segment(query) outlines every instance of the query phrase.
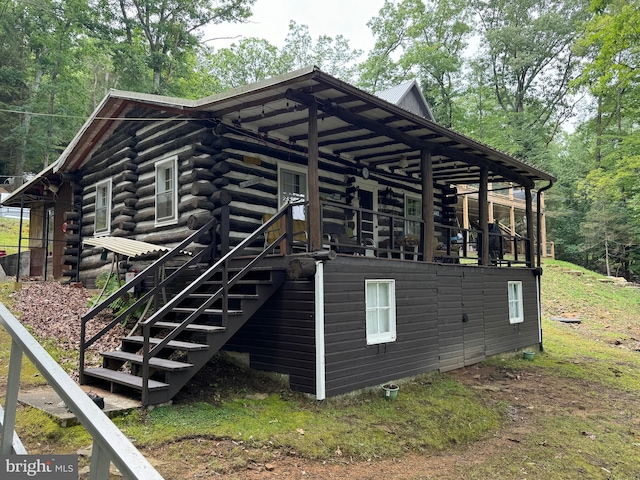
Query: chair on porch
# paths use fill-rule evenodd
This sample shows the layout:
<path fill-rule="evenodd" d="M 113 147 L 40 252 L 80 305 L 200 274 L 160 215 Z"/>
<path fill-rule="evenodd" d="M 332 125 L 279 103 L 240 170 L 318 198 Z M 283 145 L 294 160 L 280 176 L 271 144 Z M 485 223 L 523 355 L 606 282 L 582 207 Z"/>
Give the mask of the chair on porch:
<path fill-rule="evenodd" d="M 366 255 L 367 251 L 367 246 L 374 247 L 373 243 L 370 245 L 359 243 L 356 236 L 353 235 L 353 231 L 351 229 L 347 229 L 344 225 L 336 223 L 326 222 L 323 226 L 323 242 L 327 244 L 329 248 L 334 250 L 338 253 L 357 255 Z"/>
<path fill-rule="evenodd" d="M 299 251 L 306 251 L 307 249 L 308 238 L 307 231 L 307 223 L 305 220 L 297 219 L 293 219 L 293 249 Z M 265 233 L 265 246 L 271 245 L 286 230 L 286 219 L 283 217 L 269 229 Z M 263 216 L 263 223 L 265 223 L 272 218 L 274 214 L 265 213 Z M 277 247 L 281 253 L 285 250 L 284 242 Z"/>

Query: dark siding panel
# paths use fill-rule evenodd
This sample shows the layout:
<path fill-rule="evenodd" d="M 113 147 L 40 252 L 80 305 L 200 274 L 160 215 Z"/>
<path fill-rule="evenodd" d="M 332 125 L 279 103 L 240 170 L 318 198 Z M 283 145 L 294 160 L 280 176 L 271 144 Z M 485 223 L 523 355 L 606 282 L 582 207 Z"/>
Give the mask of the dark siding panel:
<path fill-rule="evenodd" d="M 492 355 L 514 350 L 538 343 L 538 319 L 536 278 L 532 272 L 524 269 L 491 269 L 487 274 L 484 281 L 485 303 L 485 321 L 486 355 Z M 508 316 L 508 298 L 507 287 L 508 281 L 523 281 L 524 322 L 517 324 L 510 324 Z"/>
<path fill-rule="evenodd" d="M 335 395 L 436 369 L 438 364 L 436 276 L 434 266 L 396 262 L 388 262 L 375 259 L 339 257 L 325 264 L 325 314 L 326 384 L 327 396 Z M 397 341 L 388 344 L 366 345 L 365 279 L 396 279 L 396 291 Z"/>
<path fill-rule="evenodd" d="M 439 352 L 439 370 L 446 371 L 464 366 L 464 341 L 462 295 L 462 271 L 458 268 L 437 267 L 438 317 Z"/>
<path fill-rule="evenodd" d="M 249 352 L 252 368 L 281 373 L 289 375 L 291 389 L 315 394 L 315 327 L 314 286 L 313 281 L 299 281 L 297 282 L 286 282 L 265 304 L 253 318 L 249 320 L 225 346 L 225 350 Z"/>

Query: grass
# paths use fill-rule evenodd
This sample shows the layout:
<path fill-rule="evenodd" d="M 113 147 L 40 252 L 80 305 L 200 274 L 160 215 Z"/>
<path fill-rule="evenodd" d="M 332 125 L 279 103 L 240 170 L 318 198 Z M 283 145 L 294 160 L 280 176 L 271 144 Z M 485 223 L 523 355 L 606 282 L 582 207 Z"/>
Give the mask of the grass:
<path fill-rule="evenodd" d="M 407 452 L 435 452 L 482 438 L 499 426 L 503 415 L 501 407 L 489 407 L 482 405 L 476 395 L 445 375 L 432 374 L 419 377 L 402 386 L 398 399 L 393 402 L 386 401 L 379 392 L 369 392 L 346 398 L 330 400 L 320 403 L 302 396 L 282 396 L 274 393 L 263 399 L 238 398 L 222 402 L 220 406 L 202 402 L 178 407 L 160 407 L 147 412 L 135 412 L 119 420 L 118 425 L 140 445 L 154 446 L 180 438 L 200 437 L 231 438 L 255 447 L 272 446 L 307 458 L 322 459 L 332 458 L 338 452 L 345 456 L 363 459 L 388 456 L 397 457 Z"/>
<path fill-rule="evenodd" d="M 409 453 L 458 455 L 461 451 L 480 449 L 473 461 L 456 462 L 449 478 L 562 479 L 602 478 L 635 479 L 640 461 L 640 336 L 640 290 L 600 282 L 603 277 L 563 262 L 546 261 L 542 280 L 544 353 L 538 353 L 532 363 L 515 356 L 487 361 L 518 375 L 533 375 L 540 378 L 543 400 L 531 407 L 526 392 L 498 400 L 488 391 L 470 389 L 447 374 L 431 373 L 402 384 L 397 400 L 387 403 L 376 390 L 319 402 L 272 385 L 266 396 L 240 373 L 232 375 L 233 387 L 217 382 L 195 402 L 132 412 L 115 419 L 116 424 L 141 448 L 162 452 L 163 460 L 197 457 L 205 470 L 216 472 L 241 471 L 253 462 L 266 462 L 283 453 L 326 462 L 338 458 L 361 459 L 402 458 Z M 18 423 L 27 444 L 66 453 L 91 443 L 81 427 L 62 429 L 27 407 L 19 412 Z M 514 409 L 527 412 L 530 419 L 517 442 L 510 441 L 493 451 L 490 442 L 477 442 L 514 427 L 509 413 Z M 206 440 L 231 439 L 233 448 L 224 458 L 202 449 Z M 550 320 L 559 316 L 582 318 L 582 325 L 570 325 Z M 6 337 L 0 335 L 0 360 L 5 367 Z M 554 395 L 544 397 L 545 384 Z M 6 297 L 5 287 L 0 286 L 0 297 Z"/>
<path fill-rule="evenodd" d="M 0 250 L 5 250 L 7 254 L 17 253 L 18 249 L 19 234 L 20 228 L 20 219 L 0 218 Z M 28 221 L 23 221 L 22 236 L 22 249 L 28 249 L 29 223 Z"/>

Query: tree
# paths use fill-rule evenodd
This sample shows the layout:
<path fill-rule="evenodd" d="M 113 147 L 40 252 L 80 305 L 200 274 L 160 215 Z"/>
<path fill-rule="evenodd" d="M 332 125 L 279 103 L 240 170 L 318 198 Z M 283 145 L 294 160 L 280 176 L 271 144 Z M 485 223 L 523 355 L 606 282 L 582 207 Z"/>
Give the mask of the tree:
<path fill-rule="evenodd" d="M 495 145 L 520 158 L 540 166 L 545 156 L 545 150 L 572 109 L 568 94 L 571 80 L 577 75 L 578 59 L 571 48 L 586 16 L 586 0 L 521 0 L 514 2 L 507 0 L 472 0 L 471 4 L 477 14 L 482 40 L 479 56 L 487 67 L 485 74 L 490 81 L 496 99 L 504 115 L 504 133 L 501 145 Z"/>
<path fill-rule="evenodd" d="M 226 89 L 240 86 L 311 65 L 319 66 L 322 70 L 346 81 L 353 81 L 357 68 L 355 62 L 362 52 L 350 48 L 348 40 L 339 35 L 335 39 L 326 35 L 319 36 L 315 43 L 310 35 L 308 26 L 291 21 L 289 25 L 289 30 L 283 48 L 279 49 L 264 39 L 248 38 L 219 50 L 211 50 L 206 53 L 204 63 L 210 72 L 219 82 L 219 88 Z"/>
<path fill-rule="evenodd" d="M 463 54 L 472 31 L 470 24 L 470 12 L 467 7 L 467 2 L 459 0 L 444 1 L 434 0 L 425 3 L 421 0 L 404 0 L 397 4 L 387 0 L 377 16 L 368 23 L 376 39 L 375 47 L 361 68 L 361 86 L 375 92 L 392 86 L 412 77 L 418 78 L 424 94 L 429 102 L 439 123 L 449 126 L 454 126 L 456 101 L 461 93 L 464 60 Z"/>
<path fill-rule="evenodd" d="M 206 61 L 210 74 L 219 81 L 220 90 L 232 88 L 262 80 L 269 77 L 287 72 L 291 69 L 289 58 L 285 58 L 277 48 L 266 40 L 254 38 L 247 38 L 229 47 L 210 52 L 206 57 Z"/>
<path fill-rule="evenodd" d="M 351 48 L 347 39 L 340 34 L 334 38 L 324 35 L 319 36 L 315 42 L 310 35 L 308 26 L 299 24 L 290 20 L 288 34 L 285 40 L 285 44 L 281 52 L 286 71 L 314 65 L 326 72 L 348 82 L 354 82 L 357 70 L 355 62 L 361 55 L 362 51 Z"/>
<path fill-rule="evenodd" d="M 9 143 L 13 158 L 12 167 L 16 186 L 21 185 L 24 171 L 37 171 L 50 162 L 60 143 L 78 128 L 80 121 L 63 114 L 87 114 L 81 106 L 82 92 L 78 87 L 74 73 L 78 68 L 74 51 L 84 39 L 83 25 L 88 5 L 84 0 L 63 0 L 27 3 L 9 1 L 5 3 L 2 18 L 2 29 L 9 34 L 3 44 L 9 59 L 22 69 L 19 76 L 11 75 L 9 69 L 4 72 L 11 77 L 8 85 L 13 85 L 13 95 L 7 89 L 7 101 L 19 114 L 14 114 L 13 120 L 8 124 L 13 126 L 4 141 Z M 67 101 L 71 95 L 73 91 L 72 102 Z"/>
<path fill-rule="evenodd" d="M 153 93 L 173 93 L 171 83 L 181 68 L 198 48 L 201 35 L 200 30 L 204 25 L 245 21 L 251 14 L 250 8 L 256 0 L 120 0 L 116 3 L 109 0 L 99 0 L 99 8 L 102 13 L 102 17 L 108 28 L 103 31 L 104 38 L 112 43 L 116 54 L 115 65 L 123 73 L 124 87 L 147 90 Z"/>

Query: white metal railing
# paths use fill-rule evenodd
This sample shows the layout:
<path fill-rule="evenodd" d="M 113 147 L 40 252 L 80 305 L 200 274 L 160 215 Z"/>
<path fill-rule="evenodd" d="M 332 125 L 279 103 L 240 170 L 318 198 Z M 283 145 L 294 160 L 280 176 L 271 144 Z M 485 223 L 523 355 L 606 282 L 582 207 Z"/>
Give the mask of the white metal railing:
<path fill-rule="evenodd" d="M 26 451 L 15 434 L 16 411 L 22 360 L 22 354 L 26 355 L 92 437 L 93 443 L 89 479 L 94 480 L 107 480 L 109 476 L 109 468 L 112 461 L 125 479 L 140 480 L 159 480 L 163 478 L 104 413 L 66 373 L 13 315 L 0 302 L 0 323 L 12 338 L 12 344 L 6 392 L 5 407 L 0 433 L 2 437 L 0 447 L 0 453 L 4 455 L 13 453 L 26 455 Z"/>

